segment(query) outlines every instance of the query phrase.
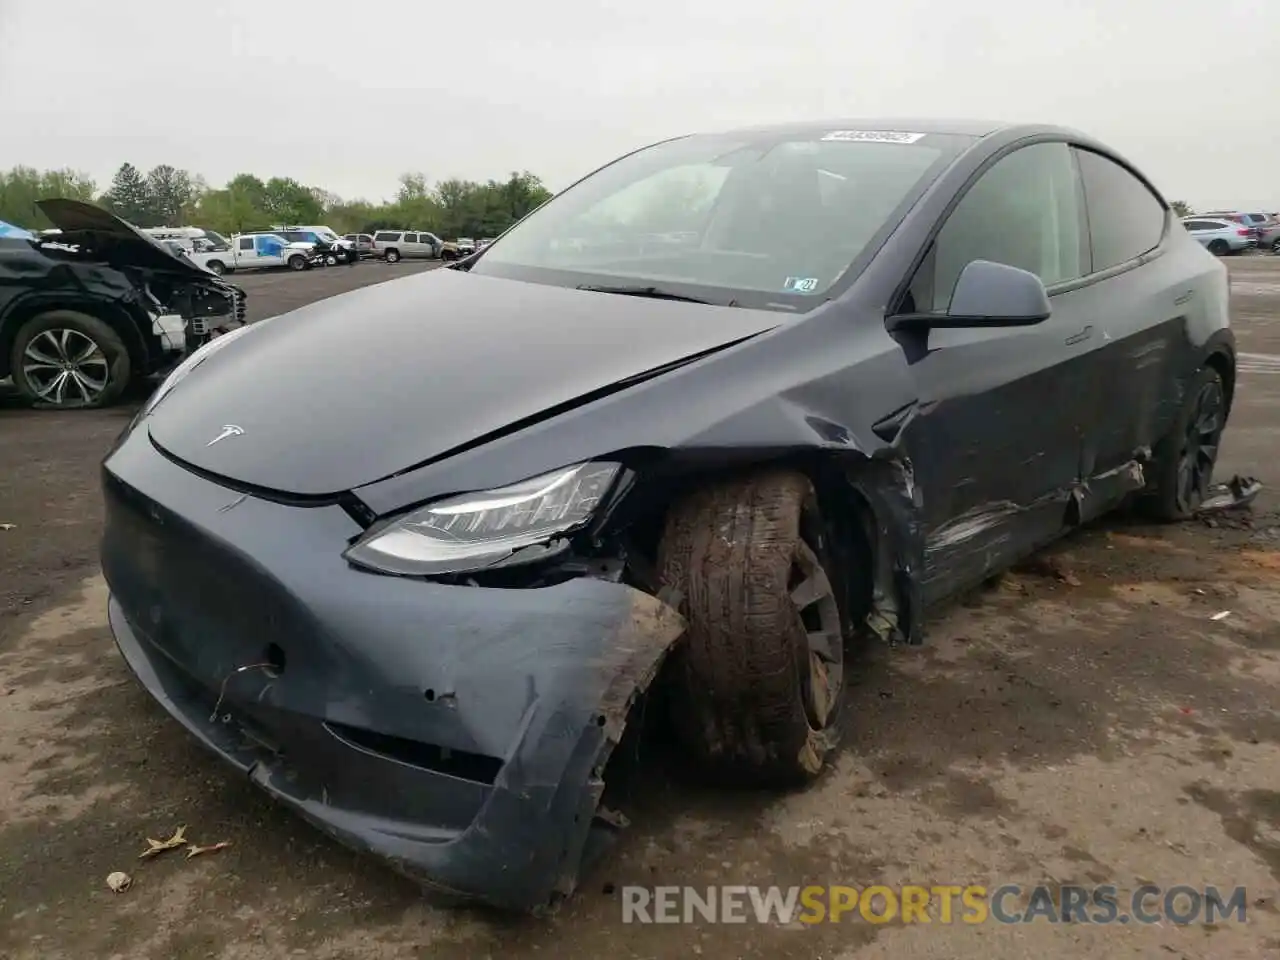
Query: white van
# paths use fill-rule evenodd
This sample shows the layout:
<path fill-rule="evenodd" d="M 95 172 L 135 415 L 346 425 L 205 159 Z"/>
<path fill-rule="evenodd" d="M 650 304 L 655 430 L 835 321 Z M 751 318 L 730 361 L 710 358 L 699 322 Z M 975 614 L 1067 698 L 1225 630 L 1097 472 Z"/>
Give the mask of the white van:
<path fill-rule="evenodd" d="M 189 251 L 202 252 L 214 252 L 230 250 L 230 243 L 226 238 L 212 230 L 196 227 L 152 227 L 150 228 L 141 228 L 141 232 L 158 240 L 176 242 Z"/>

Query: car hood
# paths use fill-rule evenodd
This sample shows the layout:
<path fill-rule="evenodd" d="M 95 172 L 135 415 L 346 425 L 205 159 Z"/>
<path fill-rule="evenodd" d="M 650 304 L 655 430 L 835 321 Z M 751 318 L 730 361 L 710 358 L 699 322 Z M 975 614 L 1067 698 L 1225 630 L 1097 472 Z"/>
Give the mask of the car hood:
<path fill-rule="evenodd" d="M 180 276 L 208 279 L 209 272 L 193 262 L 177 257 L 164 245 L 108 211 L 85 202 L 62 198 L 37 200 L 37 206 L 61 233 L 52 239 L 60 243 L 79 244 L 91 234 L 93 246 L 101 250 L 105 258 L 115 259 L 119 257 L 139 266 Z"/>
<path fill-rule="evenodd" d="M 192 467 L 253 487 L 301 496 L 334 494 L 368 484 L 524 423 L 551 415 L 626 380 L 765 332 L 783 321 L 778 313 L 597 293 L 474 275 L 443 269 L 367 287 L 273 318 L 214 353 L 158 404 L 146 421 L 155 444 Z M 627 437 L 603 437 L 601 453 L 627 446 Z"/>

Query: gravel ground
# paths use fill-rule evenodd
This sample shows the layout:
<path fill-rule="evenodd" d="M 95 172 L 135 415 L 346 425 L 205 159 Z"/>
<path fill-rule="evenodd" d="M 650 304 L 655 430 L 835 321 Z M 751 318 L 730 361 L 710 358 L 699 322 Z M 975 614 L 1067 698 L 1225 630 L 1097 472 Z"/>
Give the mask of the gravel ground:
<path fill-rule="evenodd" d="M 733 793 L 691 786 L 656 759 L 636 790 L 634 826 L 613 858 L 550 921 L 532 922 L 431 906 L 414 887 L 377 864 L 335 846 L 202 753 L 130 679 L 110 641 L 96 556 L 99 525 L 98 463 L 132 409 L 76 414 L 36 413 L 0 399 L 0 525 L 0 609 L 0 958 L 209 958 L 556 957 L 858 958 L 901 957 L 1254 957 L 1280 954 L 1280 715 L 1280 500 L 1280 417 L 1280 256 L 1230 260 L 1241 351 L 1248 352 L 1220 474 L 1251 473 L 1269 484 L 1250 514 L 1157 529 L 1113 520 L 1070 538 L 1037 563 L 935 616 L 929 645 L 918 651 L 872 649 L 858 661 L 850 733 L 834 769 L 808 791 L 786 794 Z M 848 922 L 817 925 L 623 925 L 619 889 L 623 884 L 1035 884 L 1040 882 L 1244 886 L 1249 891 L 1248 922 L 1110 926 L 1037 923 L 1017 926 Z M 254 319 L 424 267 L 406 263 L 243 277 Z M 139 864 L 146 837 L 166 837 L 181 824 L 194 842 L 230 841 L 231 848 L 188 862 L 180 853 Z M 115 869 L 131 872 L 135 885 L 121 896 L 108 891 L 104 878 Z"/>

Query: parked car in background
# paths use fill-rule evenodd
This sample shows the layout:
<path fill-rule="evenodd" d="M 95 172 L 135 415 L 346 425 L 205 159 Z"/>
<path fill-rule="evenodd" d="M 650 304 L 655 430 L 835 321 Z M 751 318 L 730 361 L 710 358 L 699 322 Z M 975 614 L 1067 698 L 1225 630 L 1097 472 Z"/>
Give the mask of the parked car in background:
<path fill-rule="evenodd" d="M 1268 213 L 1266 221 L 1256 225 L 1257 236 L 1257 248 L 1280 254 L 1280 218 Z"/>
<path fill-rule="evenodd" d="M 274 231 L 291 243 L 306 243 L 311 244 L 317 256 L 321 257 L 326 264 L 334 265 L 339 263 L 354 264 L 360 257 L 355 245 L 339 236 L 327 226 L 290 226 L 288 227 L 271 227 Z"/>
<path fill-rule="evenodd" d="M 475 240 L 471 238 L 457 238 L 454 242 L 460 256 L 468 256 L 476 252 L 477 248 Z"/>
<path fill-rule="evenodd" d="M 1250 235 L 1256 239 L 1258 238 L 1263 225 L 1270 221 L 1271 215 L 1264 213 L 1254 213 L 1238 211 L 1210 211 L 1199 215 L 1222 219 L 1228 219 L 1241 225 L 1250 230 Z"/>
<path fill-rule="evenodd" d="M 480 239 L 477 245 L 477 249 L 483 249 L 493 243 L 496 238 L 490 237 Z"/>
<path fill-rule="evenodd" d="M 428 231 L 411 231 L 390 230 L 375 232 L 373 239 L 377 246 L 379 256 L 392 264 L 402 259 L 432 259 L 439 258 L 444 245 L 440 238 Z"/>
<path fill-rule="evenodd" d="M 304 345 L 287 314 L 234 331 L 121 436 L 100 470 L 106 511 L 101 550 L 112 632 L 127 665 L 165 711 L 245 778 L 349 846 L 380 855 L 433 889 L 535 912 L 566 896 L 626 822 L 613 802 L 611 754 L 646 707 L 669 710 L 675 741 L 711 779 L 792 784 L 817 780 L 868 688 L 843 670 L 859 640 L 922 644 L 929 610 L 1134 497 L 1163 521 L 1191 518 L 1207 496 L 1237 377 L 1226 268 L 1186 234 L 1149 178 L 1103 144 L 1061 127 L 834 121 L 679 137 L 634 151 L 561 192 L 462 265 L 308 306 Z M 690 170 L 702 188 L 695 218 L 666 206 L 664 184 Z M 697 235 L 688 249 L 650 242 L 661 221 Z M 344 382 L 361 384 L 322 416 L 316 402 Z M 602 233 L 600 209 L 634 212 Z M 579 249 L 552 246 L 561 237 L 584 237 Z"/>
<path fill-rule="evenodd" d="M 315 248 L 314 244 L 303 241 L 291 241 L 281 234 L 266 232 L 239 234 L 232 237 L 229 250 L 209 253 L 192 252 L 188 255 L 194 262 L 219 275 L 236 271 L 285 267 L 299 271 L 307 269 L 313 264 Z"/>
<path fill-rule="evenodd" d="M 343 238 L 354 246 L 359 256 L 369 258 L 377 256 L 377 245 L 372 234 L 346 234 Z"/>
<path fill-rule="evenodd" d="M 184 354 L 206 343 L 216 331 L 241 325 L 245 317 L 245 292 L 189 260 L 181 243 L 154 239 L 99 207 L 68 199 L 39 200 L 38 207 L 57 227 L 57 233 L 34 239 L 8 238 L 0 240 L 0 379 L 10 377 L 22 398 L 40 407 L 75 409 L 107 406 L 119 399 L 130 383 L 178 364 Z"/>
<path fill-rule="evenodd" d="M 1181 223 L 1190 235 L 1215 255 L 1220 256 L 1243 252 L 1256 246 L 1257 242 L 1257 232 L 1255 228 L 1245 226 L 1239 221 L 1222 217 L 1210 217 L 1206 215 L 1183 218 Z"/>

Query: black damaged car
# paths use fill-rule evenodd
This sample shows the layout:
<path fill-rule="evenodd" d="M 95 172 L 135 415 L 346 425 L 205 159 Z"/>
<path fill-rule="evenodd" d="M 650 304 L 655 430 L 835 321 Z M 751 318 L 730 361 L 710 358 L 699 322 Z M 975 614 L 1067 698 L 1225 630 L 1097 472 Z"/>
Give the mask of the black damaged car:
<path fill-rule="evenodd" d="M 58 409 L 94 408 L 110 405 L 133 383 L 174 367 L 185 354 L 209 341 L 217 332 L 244 323 L 246 306 L 245 292 L 196 264 L 178 250 L 148 236 L 101 208 L 70 199 L 47 199 L 37 205 L 58 230 L 34 239 L 0 238 L 0 380 L 10 376 L 21 398 L 39 407 Z"/>
<path fill-rule="evenodd" d="M 1164 519 L 1188 517 L 1206 496 L 1236 380 L 1225 268 L 1185 233 L 1159 191 L 1123 157 L 1073 130 L 964 123 L 843 121 L 683 137 L 641 149 L 585 177 L 465 262 L 317 303 L 215 340 L 165 383 L 103 465 L 107 521 L 102 549 L 113 632 L 140 682 L 199 740 L 331 836 L 377 855 L 436 890 L 534 912 L 573 890 L 583 864 L 624 822 L 610 802 L 608 761 L 642 694 L 662 693 L 680 740 L 709 772 L 769 784 L 817 777 L 837 740 L 846 699 L 846 652 L 857 635 L 921 643 L 923 610 L 1133 497 Z"/>

